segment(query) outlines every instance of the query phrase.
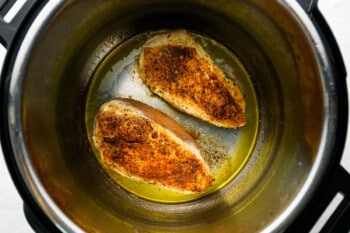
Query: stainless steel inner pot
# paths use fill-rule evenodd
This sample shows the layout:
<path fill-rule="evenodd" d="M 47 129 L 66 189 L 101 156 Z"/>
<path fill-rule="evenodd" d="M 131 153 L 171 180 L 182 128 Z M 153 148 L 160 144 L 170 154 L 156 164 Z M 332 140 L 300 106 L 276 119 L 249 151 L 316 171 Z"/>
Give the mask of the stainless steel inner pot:
<path fill-rule="evenodd" d="M 71 0 L 67 1 L 49 1 L 33 22 L 20 45 L 9 81 L 8 116 L 9 133 L 15 158 L 25 185 L 38 205 L 53 223 L 62 231 L 115 232 L 256 232 L 283 231 L 306 204 L 320 180 L 331 157 L 337 125 L 337 95 L 334 83 L 333 68 L 330 64 L 322 40 L 308 17 L 295 1 L 261 1 L 257 0 L 215 1 L 194 0 L 190 1 L 116 1 Z M 202 198 L 184 203 L 167 204 L 148 201 L 129 193 L 113 182 L 95 159 L 87 135 L 85 123 L 85 111 L 87 91 L 94 73 L 98 69 L 105 57 L 123 42 L 144 32 L 172 28 L 183 28 L 201 33 L 218 41 L 235 54 L 248 72 L 258 101 L 259 128 L 256 140 L 248 161 L 238 176 L 222 189 Z"/>

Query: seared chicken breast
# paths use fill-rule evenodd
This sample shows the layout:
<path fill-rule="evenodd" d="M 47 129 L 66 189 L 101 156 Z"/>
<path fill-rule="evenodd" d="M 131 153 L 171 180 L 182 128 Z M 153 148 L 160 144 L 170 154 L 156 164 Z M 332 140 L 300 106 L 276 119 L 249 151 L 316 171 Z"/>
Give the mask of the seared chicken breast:
<path fill-rule="evenodd" d="M 208 122 L 221 127 L 234 128 L 246 125 L 245 110 L 246 104 L 243 95 L 240 90 L 232 81 L 227 79 L 224 74 L 213 62 L 201 45 L 194 40 L 190 33 L 184 30 L 176 30 L 156 35 L 147 40 L 143 46 L 139 59 L 139 69 L 141 77 L 145 83 L 153 93 L 159 96 L 174 107 L 181 111 Z"/>
<path fill-rule="evenodd" d="M 199 147 L 190 135 L 176 122 L 167 115 L 143 103 L 130 99 L 117 98 L 102 105 L 95 119 L 95 126 L 93 138 L 94 143 L 100 154 L 102 162 L 104 166 L 132 179 L 141 180 L 165 187 L 174 191 L 184 193 L 202 192 L 212 185 L 214 180 L 210 173 L 206 163 L 203 159 Z"/>

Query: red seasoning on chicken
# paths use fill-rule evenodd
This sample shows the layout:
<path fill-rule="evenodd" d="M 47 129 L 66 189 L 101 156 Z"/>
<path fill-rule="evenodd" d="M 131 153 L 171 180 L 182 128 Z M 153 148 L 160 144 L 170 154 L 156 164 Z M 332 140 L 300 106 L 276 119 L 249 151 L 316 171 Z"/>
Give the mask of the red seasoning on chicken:
<path fill-rule="evenodd" d="M 143 45 L 139 60 L 139 70 L 142 79 L 152 92 L 159 96 L 179 110 L 220 127 L 233 128 L 246 125 L 245 110 L 246 104 L 243 95 L 238 87 L 225 77 L 224 73 L 214 64 L 209 56 L 203 48 L 192 37 L 186 30 L 176 30 L 165 33 L 159 34 L 152 37 Z"/>
<path fill-rule="evenodd" d="M 137 101 L 129 99 L 118 98 L 106 103 L 102 105 L 96 117 L 94 134 L 93 139 L 95 145 L 99 151 L 104 166 L 132 179 L 140 180 L 156 184 L 181 193 L 203 192 L 212 185 L 214 180 L 210 173 L 207 165 L 201 156 L 201 152 L 194 140 L 180 125 L 165 114 L 147 105 Z"/>

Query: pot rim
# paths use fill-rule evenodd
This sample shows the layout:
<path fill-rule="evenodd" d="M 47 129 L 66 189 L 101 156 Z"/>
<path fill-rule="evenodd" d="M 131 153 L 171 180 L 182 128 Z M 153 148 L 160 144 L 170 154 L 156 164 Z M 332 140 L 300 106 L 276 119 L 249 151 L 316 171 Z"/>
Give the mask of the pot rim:
<path fill-rule="evenodd" d="M 326 49 L 320 36 L 314 24 L 297 1 L 279 1 L 280 4 L 288 11 L 292 13 L 295 18 L 300 20 L 302 29 L 309 44 L 313 45 L 312 50 L 315 56 L 320 74 L 322 85 L 322 89 L 325 102 L 324 110 L 323 129 L 319 148 L 311 169 L 304 183 L 297 194 L 293 199 L 285 210 L 267 227 L 262 231 L 263 233 L 274 232 L 286 229 L 303 209 L 313 196 L 325 173 L 335 144 L 335 139 L 338 123 L 337 119 L 338 107 L 336 96 L 337 96 L 337 91 L 334 84 L 333 68 L 329 59 Z"/>
<path fill-rule="evenodd" d="M 61 0 L 57 1 L 48 1 L 43 7 L 31 24 L 28 30 L 22 39 L 18 51 L 15 55 L 8 94 L 9 95 L 7 109 L 8 128 L 12 153 L 17 167 L 16 167 L 24 185 L 24 192 L 28 193 L 36 206 L 38 206 L 54 225 L 63 232 L 67 230 L 74 232 L 86 232 L 76 224 L 67 216 L 64 213 L 49 195 L 38 178 L 31 164 L 26 147 L 25 146 L 23 134 L 19 129 L 23 128 L 21 117 L 21 112 L 22 102 L 20 89 L 21 89 L 24 77 L 24 73 L 22 72 L 25 68 L 29 60 L 28 52 L 32 51 L 35 42 L 43 30 L 43 27 L 51 20 L 51 16 L 57 13 L 67 1 L 65 0 Z"/>

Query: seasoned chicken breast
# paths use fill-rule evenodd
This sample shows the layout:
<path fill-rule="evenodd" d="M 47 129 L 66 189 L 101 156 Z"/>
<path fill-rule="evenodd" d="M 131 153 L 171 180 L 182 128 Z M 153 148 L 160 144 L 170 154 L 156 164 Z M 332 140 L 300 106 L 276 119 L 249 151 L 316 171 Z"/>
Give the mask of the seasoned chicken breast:
<path fill-rule="evenodd" d="M 214 180 L 210 173 L 207 165 L 203 159 L 199 148 L 193 139 L 180 125 L 165 114 L 147 105 L 137 101 L 129 99 L 118 98 L 102 105 L 95 119 L 95 128 L 93 138 L 94 143 L 100 154 L 104 166 L 132 179 L 141 180 L 165 187 L 174 191 L 183 193 L 202 192 L 212 185 Z"/>
<path fill-rule="evenodd" d="M 225 77 L 224 73 L 216 66 L 203 48 L 192 37 L 186 30 L 176 30 L 153 36 L 143 45 L 139 60 L 139 70 L 142 79 L 152 92 L 159 96 L 179 110 L 198 118 L 221 127 L 234 128 L 246 125 L 245 110 L 246 104 L 243 95 L 238 87 Z"/>

